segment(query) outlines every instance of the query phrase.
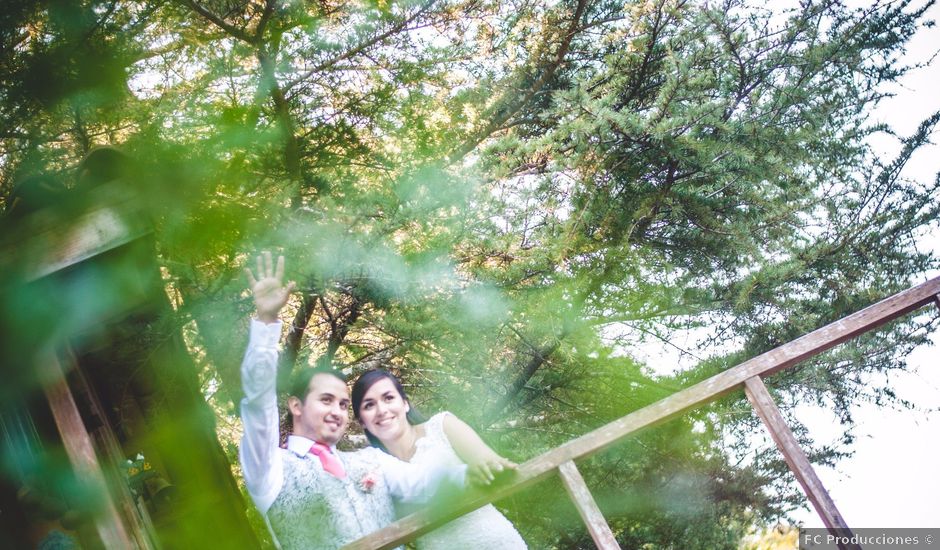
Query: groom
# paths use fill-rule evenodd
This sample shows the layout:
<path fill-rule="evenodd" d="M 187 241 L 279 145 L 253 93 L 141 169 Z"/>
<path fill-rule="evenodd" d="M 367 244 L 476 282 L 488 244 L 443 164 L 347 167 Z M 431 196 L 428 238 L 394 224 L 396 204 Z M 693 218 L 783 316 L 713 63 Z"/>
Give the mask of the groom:
<path fill-rule="evenodd" d="M 248 491 L 283 550 L 339 548 L 394 521 L 392 499 L 413 503 L 427 502 L 438 485 L 446 481 L 463 487 L 466 467 L 429 469 L 414 467 L 374 448 L 351 452 L 338 451 L 335 446 L 345 433 L 348 423 L 349 392 L 343 374 L 329 369 L 306 369 L 289 390 L 288 406 L 293 422 L 293 433 L 288 437 L 286 450 L 279 447 L 278 413 L 275 388 L 278 344 L 281 328 L 278 316 L 295 284 L 283 285 L 284 257 L 279 257 L 275 268 L 270 252 L 257 259 L 257 275 L 246 269 L 256 306 L 257 318 L 251 321 L 249 344 L 241 367 L 244 396 L 241 405 L 244 434 L 240 449 L 240 459 Z"/>

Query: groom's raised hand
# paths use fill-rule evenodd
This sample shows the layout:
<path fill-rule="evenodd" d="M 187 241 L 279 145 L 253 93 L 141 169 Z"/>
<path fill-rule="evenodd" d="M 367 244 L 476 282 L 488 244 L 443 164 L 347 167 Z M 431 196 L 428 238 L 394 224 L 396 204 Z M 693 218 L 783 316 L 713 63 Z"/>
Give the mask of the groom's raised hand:
<path fill-rule="evenodd" d="M 290 294 L 295 288 L 295 282 L 290 282 L 285 286 L 283 282 L 285 257 L 279 256 L 275 267 L 272 261 L 272 254 L 268 251 L 264 251 L 261 256 L 257 256 L 257 278 L 250 268 L 245 269 L 251 291 L 252 291 L 257 312 L 257 318 L 264 323 L 272 323 L 277 321 L 279 312 L 287 302 Z"/>

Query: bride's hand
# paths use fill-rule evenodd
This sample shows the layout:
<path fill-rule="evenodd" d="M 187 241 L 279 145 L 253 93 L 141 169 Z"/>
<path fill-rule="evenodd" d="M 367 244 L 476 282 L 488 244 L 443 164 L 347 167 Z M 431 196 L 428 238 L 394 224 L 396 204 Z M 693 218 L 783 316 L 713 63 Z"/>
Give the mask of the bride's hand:
<path fill-rule="evenodd" d="M 473 485 L 484 487 L 488 486 L 499 476 L 504 472 L 513 471 L 517 469 L 517 464 L 502 457 L 496 456 L 496 457 L 471 464 L 468 464 L 467 477 Z"/>

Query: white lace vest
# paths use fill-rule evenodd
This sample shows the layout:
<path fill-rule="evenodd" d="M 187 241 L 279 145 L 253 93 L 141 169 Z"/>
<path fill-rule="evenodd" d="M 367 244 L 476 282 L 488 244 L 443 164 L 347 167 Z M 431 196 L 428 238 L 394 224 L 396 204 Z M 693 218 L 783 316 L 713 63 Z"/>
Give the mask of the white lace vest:
<path fill-rule="evenodd" d="M 284 465 L 284 484 L 267 513 L 268 520 L 283 550 L 304 550 L 337 549 L 394 521 L 392 500 L 378 464 L 369 459 L 366 453 L 346 453 L 338 451 L 347 473 L 345 479 L 339 479 L 324 471 L 318 458 L 310 454 L 301 456 L 284 449 L 279 449 Z M 364 482 L 368 478 L 375 483 Z"/>

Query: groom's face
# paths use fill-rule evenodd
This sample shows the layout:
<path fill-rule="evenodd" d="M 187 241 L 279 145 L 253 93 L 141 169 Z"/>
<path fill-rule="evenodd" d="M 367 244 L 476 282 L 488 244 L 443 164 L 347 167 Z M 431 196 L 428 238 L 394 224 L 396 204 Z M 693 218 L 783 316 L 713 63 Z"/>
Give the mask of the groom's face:
<path fill-rule="evenodd" d="M 296 397 L 290 397 L 288 403 L 293 416 L 294 426 L 293 433 L 329 445 L 336 444 L 344 434 L 349 422 L 348 410 L 350 402 L 349 392 L 345 382 L 334 376 L 324 373 L 317 373 L 311 379 L 308 386 L 309 390 L 303 401 Z"/>

